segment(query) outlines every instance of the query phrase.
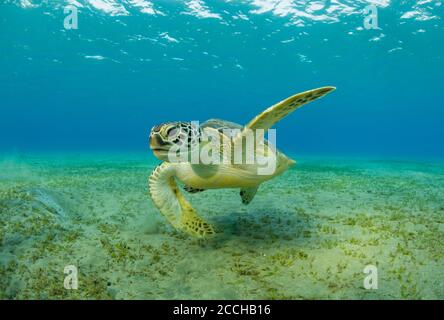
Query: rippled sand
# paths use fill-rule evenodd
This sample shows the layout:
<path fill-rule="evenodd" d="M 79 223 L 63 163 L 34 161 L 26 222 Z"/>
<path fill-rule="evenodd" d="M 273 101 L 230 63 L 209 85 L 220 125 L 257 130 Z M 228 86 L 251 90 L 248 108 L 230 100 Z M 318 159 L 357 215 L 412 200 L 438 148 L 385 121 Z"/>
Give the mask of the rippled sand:
<path fill-rule="evenodd" d="M 207 241 L 195 240 L 173 230 L 156 210 L 147 194 L 147 178 L 157 162 L 145 156 L 123 155 L 59 155 L 30 156 L 3 156 L 0 161 L 0 298 L 7 299 L 135 299 L 317 299 L 351 298 L 355 299 L 444 298 L 444 164 L 413 162 L 299 158 L 296 166 L 282 176 L 263 185 L 251 204 L 247 206 L 241 204 L 238 190 L 211 190 L 196 194 L 185 194 L 200 214 L 213 223 L 219 232 L 215 238 Z M 67 291 L 63 285 L 66 265 L 77 266 L 79 274 L 79 289 Z M 376 265 L 378 269 L 378 290 L 363 289 L 364 269 L 368 265 Z"/>

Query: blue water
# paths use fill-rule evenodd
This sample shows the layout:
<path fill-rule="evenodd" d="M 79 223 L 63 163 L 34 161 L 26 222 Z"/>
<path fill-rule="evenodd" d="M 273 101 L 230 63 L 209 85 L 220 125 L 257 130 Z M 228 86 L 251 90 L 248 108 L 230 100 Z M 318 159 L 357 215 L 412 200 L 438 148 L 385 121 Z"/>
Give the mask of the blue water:
<path fill-rule="evenodd" d="M 378 10 L 379 29 L 365 30 L 363 9 L 372 1 L 328 1 L 325 8 L 321 9 L 323 1 L 131 1 L 115 0 L 65 1 L 7 0 L 0 3 L 0 106 L 0 149 L 4 151 L 81 151 L 99 150 L 148 152 L 147 139 L 150 128 L 155 124 L 171 120 L 204 120 L 214 117 L 245 123 L 265 108 L 292 94 L 324 85 L 335 85 L 338 91 L 325 98 L 299 110 L 278 124 L 278 147 L 289 153 L 307 154 L 362 155 L 389 157 L 443 157 L 444 151 L 442 142 L 444 113 L 442 100 L 443 44 L 442 1 L 379 1 Z M 65 30 L 63 6 L 68 3 L 78 4 L 78 30 Z"/>
<path fill-rule="evenodd" d="M 444 167 L 442 81 L 444 61 L 442 1 L 349 0 L 313 1 L 291 0 L 70 0 L 64 1 L 0 0 L 0 299 L 444 299 Z M 294 112 L 276 125 L 278 148 L 297 161 L 297 165 L 261 186 L 250 205 L 243 205 L 237 188 L 187 193 L 178 178 L 179 191 L 202 218 L 213 226 L 217 234 L 201 242 L 172 227 L 149 196 L 147 179 L 159 163 L 147 146 L 150 127 L 168 121 L 188 121 L 220 118 L 244 124 L 269 106 L 295 93 L 324 86 L 336 86 L 338 90 Z M 67 290 L 64 286 L 65 266 L 79 268 L 79 290 Z M 368 266 L 378 267 L 378 290 L 365 288 L 363 271 Z M 78 29 L 66 29 L 64 9 L 68 3 L 78 8 Z M 365 29 L 366 6 L 376 3 L 378 28 Z"/>

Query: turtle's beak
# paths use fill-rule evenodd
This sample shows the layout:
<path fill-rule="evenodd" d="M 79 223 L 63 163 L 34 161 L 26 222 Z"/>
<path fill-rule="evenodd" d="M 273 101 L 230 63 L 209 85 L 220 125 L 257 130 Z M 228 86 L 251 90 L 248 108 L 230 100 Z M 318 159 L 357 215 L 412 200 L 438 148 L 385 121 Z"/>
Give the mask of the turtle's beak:
<path fill-rule="evenodd" d="M 164 144 L 162 139 L 159 134 L 155 133 L 150 135 L 149 144 L 150 148 L 153 150 L 160 148 Z"/>
<path fill-rule="evenodd" d="M 157 149 L 153 149 L 153 152 L 154 156 L 160 160 L 164 161 L 168 161 L 168 152 L 167 150 Z"/>
<path fill-rule="evenodd" d="M 165 160 L 169 157 L 168 156 L 169 145 L 166 144 L 161 137 L 159 133 L 151 133 L 149 141 L 149 145 L 151 150 L 152 150 L 154 155 L 159 159 L 161 160 Z"/>

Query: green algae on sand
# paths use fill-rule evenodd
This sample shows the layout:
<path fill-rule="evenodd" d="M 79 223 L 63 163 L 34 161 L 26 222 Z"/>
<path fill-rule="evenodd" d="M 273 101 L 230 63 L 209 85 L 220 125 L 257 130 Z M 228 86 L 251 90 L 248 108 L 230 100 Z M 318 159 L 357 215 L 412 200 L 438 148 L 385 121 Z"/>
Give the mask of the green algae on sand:
<path fill-rule="evenodd" d="M 217 236 L 207 241 L 193 239 L 172 229 L 154 207 L 147 193 L 147 178 L 157 162 L 145 156 L 49 156 L 5 157 L 0 163 L 0 298 L 5 299 L 200 299 L 393 299 L 404 298 L 423 299 L 444 298 L 444 164 L 390 161 L 327 159 L 299 159 L 298 164 L 282 176 L 262 185 L 253 202 L 247 206 L 242 206 L 237 190 L 212 190 L 187 196 L 200 213 L 215 225 L 218 231 Z M 363 287 L 364 269 L 368 265 L 378 266 L 378 290 L 367 290 Z M 79 286 L 78 290 L 66 290 L 63 285 L 66 265 L 74 265 L 78 268 Z"/>

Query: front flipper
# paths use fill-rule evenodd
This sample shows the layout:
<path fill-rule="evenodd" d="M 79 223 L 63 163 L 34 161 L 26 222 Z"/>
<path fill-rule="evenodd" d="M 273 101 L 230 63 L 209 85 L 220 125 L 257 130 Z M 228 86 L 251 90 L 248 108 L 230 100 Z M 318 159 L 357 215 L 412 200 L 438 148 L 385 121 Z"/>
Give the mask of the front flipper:
<path fill-rule="evenodd" d="M 250 203 L 254 197 L 258 189 L 258 186 L 254 187 L 246 188 L 241 188 L 240 192 L 241 200 L 242 198 L 242 203 L 246 205 Z"/>
<path fill-rule="evenodd" d="M 176 229 L 181 230 L 195 237 L 204 238 L 214 234 L 213 227 L 200 217 L 180 192 L 175 181 L 175 172 L 174 165 L 165 162 L 156 167 L 149 178 L 149 191 L 152 199 L 155 205 L 159 210 Z"/>
<path fill-rule="evenodd" d="M 250 121 L 244 128 L 233 140 L 233 145 L 241 142 L 249 132 L 251 130 L 263 129 L 265 132 L 279 121 L 300 107 L 322 97 L 335 90 L 335 87 L 327 86 L 329 87 L 323 87 L 307 91 L 294 95 L 272 106 L 265 110 Z"/>
<path fill-rule="evenodd" d="M 186 191 L 190 193 L 197 193 L 205 191 L 205 189 L 194 188 L 190 186 L 186 185 L 182 188 Z"/>
<path fill-rule="evenodd" d="M 298 108 L 315 100 L 323 97 L 337 88 L 329 86 L 327 87 L 323 87 L 303 92 L 292 96 L 268 108 L 258 115 L 248 123 L 245 127 L 245 129 L 252 129 L 250 130 L 261 129 L 267 130 L 279 121 Z"/>

